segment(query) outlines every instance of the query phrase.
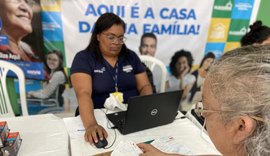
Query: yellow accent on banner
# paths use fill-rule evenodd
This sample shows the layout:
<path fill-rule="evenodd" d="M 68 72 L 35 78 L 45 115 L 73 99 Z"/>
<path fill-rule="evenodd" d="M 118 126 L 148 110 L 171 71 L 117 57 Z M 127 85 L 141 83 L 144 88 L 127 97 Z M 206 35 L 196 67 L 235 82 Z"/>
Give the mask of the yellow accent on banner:
<path fill-rule="evenodd" d="M 229 52 L 227 51 L 233 50 L 240 47 L 240 43 L 238 42 L 227 42 L 225 46 L 224 52 Z"/>
<path fill-rule="evenodd" d="M 196 64 L 192 66 L 191 72 L 192 72 L 199 69 L 199 65 Z"/>
<path fill-rule="evenodd" d="M 59 0 L 42 0 L 40 1 L 43 12 L 44 11 L 60 12 L 61 10 L 61 1 Z"/>
<path fill-rule="evenodd" d="M 227 41 L 228 33 L 229 28 L 231 19 L 223 18 L 212 18 L 211 21 L 210 28 L 208 34 L 208 42 L 225 42 Z"/>

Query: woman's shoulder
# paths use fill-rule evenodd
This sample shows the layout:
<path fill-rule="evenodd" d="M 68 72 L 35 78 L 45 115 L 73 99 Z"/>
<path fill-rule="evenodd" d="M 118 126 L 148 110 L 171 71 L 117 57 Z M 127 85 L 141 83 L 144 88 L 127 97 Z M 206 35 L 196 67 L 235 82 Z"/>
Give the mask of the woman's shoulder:
<path fill-rule="evenodd" d="M 20 45 L 23 50 L 27 56 L 28 56 L 31 62 L 40 62 L 41 61 L 39 57 L 40 56 L 37 56 L 30 45 L 25 42 L 21 41 L 20 40 Z"/>
<path fill-rule="evenodd" d="M 24 51 L 28 54 L 34 54 L 34 53 L 31 47 L 29 47 L 31 46 L 26 43 L 22 41 L 21 40 L 20 45 Z"/>
<path fill-rule="evenodd" d="M 190 78 L 196 77 L 192 74 L 190 73 L 189 73 L 184 76 Z"/>
<path fill-rule="evenodd" d="M 127 49 L 126 58 L 127 60 L 138 61 L 139 58 L 137 54 L 133 51 L 129 49 Z"/>
<path fill-rule="evenodd" d="M 184 79 L 187 81 L 192 82 L 196 80 L 196 77 L 190 73 L 189 73 L 185 75 Z"/>
<path fill-rule="evenodd" d="M 82 50 L 78 52 L 77 52 L 75 56 L 74 61 L 77 61 L 75 60 L 82 62 L 84 62 L 84 60 L 88 61 L 92 61 L 91 62 L 95 60 L 94 55 L 95 54 L 91 51 L 87 50 Z"/>
<path fill-rule="evenodd" d="M 169 75 L 168 73 L 167 79 L 172 81 L 176 80 L 174 81 L 178 81 L 178 80 L 174 75 L 170 73 Z"/>
<path fill-rule="evenodd" d="M 76 55 L 83 57 L 91 57 L 92 56 L 92 52 L 88 50 L 84 49 L 85 50 L 82 50 L 76 53 Z"/>
<path fill-rule="evenodd" d="M 56 71 L 52 74 L 54 75 L 63 76 L 61 75 L 65 76 L 64 72 L 60 70 Z"/>
<path fill-rule="evenodd" d="M 135 52 L 130 49 L 127 49 L 127 55 L 131 57 L 139 56 L 135 53 Z"/>
<path fill-rule="evenodd" d="M 63 71 L 55 71 L 51 77 L 50 82 L 53 81 L 62 83 L 66 82 L 66 77 Z"/>
<path fill-rule="evenodd" d="M 53 77 L 65 77 L 65 73 L 64 75 L 63 71 L 55 71 L 52 76 Z"/>

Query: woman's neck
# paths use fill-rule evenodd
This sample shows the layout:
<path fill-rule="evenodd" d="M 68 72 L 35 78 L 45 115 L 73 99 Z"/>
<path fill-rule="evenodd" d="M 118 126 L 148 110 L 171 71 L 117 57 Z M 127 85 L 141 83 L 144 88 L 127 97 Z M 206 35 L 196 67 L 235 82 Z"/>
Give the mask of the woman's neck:
<path fill-rule="evenodd" d="M 10 43 L 14 43 L 12 44 L 19 46 L 20 42 L 22 38 L 21 36 L 20 38 L 18 34 L 14 34 L 13 31 L 8 31 L 5 29 L 3 29 L 1 33 L 1 34 L 6 35 L 10 38 L 9 39 Z"/>
<path fill-rule="evenodd" d="M 9 48 L 12 53 L 21 57 L 19 59 L 27 61 L 30 61 L 30 59 L 26 54 L 24 50 L 21 46 L 20 44 L 21 38 L 19 37 L 14 36 L 16 37 L 12 36 L 14 35 L 9 35 L 9 34 L 4 28 L 1 33 L 1 34 L 6 35 L 10 36 L 9 37 Z"/>
<path fill-rule="evenodd" d="M 113 67 L 114 67 L 118 59 L 118 56 L 109 56 L 103 55 L 104 59 Z"/>
<path fill-rule="evenodd" d="M 10 40 L 10 47 L 11 51 L 15 52 L 16 53 L 18 51 L 23 51 L 23 50 L 20 46 L 20 45 L 19 41 L 13 40 L 11 37 Z"/>
<path fill-rule="evenodd" d="M 241 151 L 236 151 L 228 153 L 222 153 L 223 156 L 246 156 L 247 155 L 246 152 L 245 153 L 242 149 Z"/>
<path fill-rule="evenodd" d="M 224 152 L 223 154 L 222 152 L 223 156 L 245 156 L 247 155 L 247 151 L 245 149 L 243 144 L 238 144 L 233 146 L 232 145 L 229 149 L 231 150 L 226 151 L 226 153 Z"/>

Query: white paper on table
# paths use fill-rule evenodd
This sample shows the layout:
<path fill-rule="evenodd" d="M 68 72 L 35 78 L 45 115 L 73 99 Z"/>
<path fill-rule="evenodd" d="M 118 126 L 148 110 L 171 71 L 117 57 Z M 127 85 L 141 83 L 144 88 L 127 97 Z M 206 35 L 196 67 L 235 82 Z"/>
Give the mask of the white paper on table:
<path fill-rule="evenodd" d="M 136 145 L 137 144 L 131 141 L 121 141 L 114 150 L 111 154 L 111 156 L 138 156 L 138 155 L 143 153 L 141 149 Z"/>
<path fill-rule="evenodd" d="M 190 149 L 189 149 L 185 146 L 178 142 L 172 137 L 160 137 L 162 138 L 158 138 L 154 140 L 151 144 L 158 149 L 164 152 L 169 153 L 176 153 L 180 154 L 191 155 L 193 154 Z"/>

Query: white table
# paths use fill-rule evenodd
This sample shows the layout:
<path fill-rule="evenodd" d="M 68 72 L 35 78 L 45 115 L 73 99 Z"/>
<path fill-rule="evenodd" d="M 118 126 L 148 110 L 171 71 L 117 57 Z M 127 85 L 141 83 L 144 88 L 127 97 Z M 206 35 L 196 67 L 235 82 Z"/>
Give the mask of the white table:
<path fill-rule="evenodd" d="M 115 144 L 109 149 L 97 149 L 94 145 L 90 145 L 90 144 L 84 141 L 84 131 L 78 131 L 78 129 L 83 129 L 82 121 L 81 121 L 80 117 L 73 117 L 69 118 L 63 118 L 67 129 L 70 136 L 70 145 L 72 155 L 77 156 L 87 156 L 102 153 L 108 151 L 112 151 L 117 145 L 121 141 L 132 141 L 138 143 L 148 141 L 157 138 L 165 136 L 171 136 L 175 138 L 180 143 L 187 147 L 195 154 L 220 154 L 215 148 L 209 138 L 205 133 L 201 133 L 201 130 L 189 120 L 185 118 L 186 119 L 176 119 L 173 123 L 166 125 L 137 132 L 126 135 L 120 134 L 116 129 L 117 137 Z M 107 120 L 104 113 L 100 110 L 95 110 L 94 113 L 98 123 L 104 127 L 107 131 L 109 135 L 107 139 L 108 141 L 108 145 L 111 145 L 114 139 L 114 130 L 107 129 Z"/>
<path fill-rule="evenodd" d="M 20 117 L 6 118 L 1 118 L 0 121 L 7 121 L 9 129 L 13 132 L 18 131 L 22 139 L 22 143 L 17 156 L 70 156 L 69 145 L 69 138 L 63 120 L 51 114 L 45 114 L 43 115 L 37 115 Z"/>

